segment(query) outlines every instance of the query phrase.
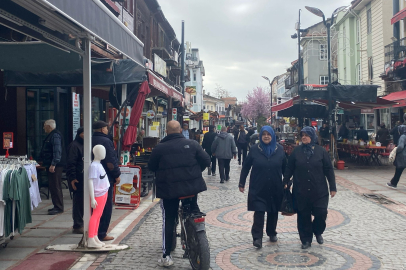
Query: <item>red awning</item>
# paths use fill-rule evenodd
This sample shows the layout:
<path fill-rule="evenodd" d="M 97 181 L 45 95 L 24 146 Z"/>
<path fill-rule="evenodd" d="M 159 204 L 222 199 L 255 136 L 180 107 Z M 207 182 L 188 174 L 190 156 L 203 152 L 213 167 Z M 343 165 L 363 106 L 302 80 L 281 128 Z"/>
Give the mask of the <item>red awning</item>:
<path fill-rule="evenodd" d="M 285 102 L 277 105 L 272 106 L 272 112 L 276 112 L 279 111 L 284 110 L 293 106 L 295 104 L 293 103 L 296 99 L 297 100 L 301 97 L 297 96 L 293 98 L 292 98 Z"/>
<path fill-rule="evenodd" d="M 404 9 L 403 9 L 393 16 L 391 20 L 391 24 L 393 24 L 405 18 L 406 16 L 406 8 Z"/>
<path fill-rule="evenodd" d="M 181 101 L 183 104 L 184 99 L 182 94 L 174 88 L 166 83 L 166 82 L 150 71 L 148 69 L 148 76 L 149 84 L 167 96 L 170 96 L 177 100 Z"/>
<path fill-rule="evenodd" d="M 382 99 L 395 102 L 398 103 L 392 106 L 393 107 L 402 107 L 406 106 L 406 90 L 403 91 L 395 92 L 383 97 L 382 98 Z"/>

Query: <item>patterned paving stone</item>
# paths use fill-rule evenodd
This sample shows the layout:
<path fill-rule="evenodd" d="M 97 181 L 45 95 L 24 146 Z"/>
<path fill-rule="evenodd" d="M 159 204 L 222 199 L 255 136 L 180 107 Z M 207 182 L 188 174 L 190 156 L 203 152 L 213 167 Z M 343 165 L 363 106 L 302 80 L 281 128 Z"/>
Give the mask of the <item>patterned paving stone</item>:
<path fill-rule="evenodd" d="M 211 250 L 211 269 L 223 269 L 227 270 L 242 269 L 310 269 L 326 270 L 335 269 L 406 269 L 406 247 L 405 243 L 406 233 L 403 229 L 406 223 L 406 217 L 398 212 L 362 197 L 360 193 L 368 191 L 364 188 L 358 188 L 341 181 L 345 185 L 339 185 L 337 196 L 330 201 L 326 232 L 324 234 L 325 244 L 320 245 L 314 240 L 310 249 L 302 251 L 296 227 L 296 216 L 288 217 L 280 215 L 277 230 L 279 239 L 277 243 L 268 242 L 266 238 L 263 239 L 263 249 L 257 249 L 252 246 L 252 237 L 250 233 L 253 213 L 246 210 L 247 192 L 243 194 L 238 191 L 238 183 L 241 166 L 238 166 L 236 161 L 232 161 L 231 180 L 221 185 L 219 176 L 207 176 L 207 172 L 203 173 L 209 190 L 199 195 L 199 203 L 201 210 L 207 212 L 206 223 L 206 228 Z M 160 269 L 156 262 L 161 255 L 161 248 L 162 218 L 160 209 L 158 205 L 149 212 L 123 241 L 131 248 L 118 253 L 109 254 L 96 269 Z M 183 253 L 179 244 L 177 248 L 172 254 L 175 264 L 171 269 L 191 269 L 188 260 L 182 258 Z"/>

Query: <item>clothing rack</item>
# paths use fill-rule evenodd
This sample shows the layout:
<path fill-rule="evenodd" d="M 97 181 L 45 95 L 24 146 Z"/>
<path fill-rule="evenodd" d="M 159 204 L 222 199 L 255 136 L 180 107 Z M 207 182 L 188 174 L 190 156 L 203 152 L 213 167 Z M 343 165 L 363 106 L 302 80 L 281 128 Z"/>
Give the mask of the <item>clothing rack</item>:
<path fill-rule="evenodd" d="M 24 156 L 0 156 L 0 172 L 2 168 L 3 169 L 9 168 L 11 169 L 24 167 L 22 166 L 26 165 L 36 165 L 34 166 L 40 165 L 34 160 L 29 160 L 26 155 Z M 12 227 L 13 229 L 12 234 L 10 237 L 11 241 L 14 237 L 15 233 L 15 211 L 16 205 L 14 200 L 13 199 L 12 208 Z M 0 245 L 3 245 L 3 248 L 7 246 L 6 240 L 7 238 L 3 231 L 3 236 L 0 236 Z"/>

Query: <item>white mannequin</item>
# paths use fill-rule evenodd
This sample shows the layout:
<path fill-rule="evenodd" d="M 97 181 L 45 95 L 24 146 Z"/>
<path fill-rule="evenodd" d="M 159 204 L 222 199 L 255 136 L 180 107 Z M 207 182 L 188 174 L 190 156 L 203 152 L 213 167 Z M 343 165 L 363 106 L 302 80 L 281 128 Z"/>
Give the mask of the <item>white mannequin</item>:
<path fill-rule="evenodd" d="M 106 155 L 106 150 L 104 146 L 102 145 L 95 145 L 93 149 L 94 158 L 93 162 L 101 163 L 99 162 L 104 159 L 105 159 Z M 91 206 L 94 210 L 95 209 L 97 205 L 95 198 L 94 190 L 93 179 L 89 179 L 88 183 L 89 185 L 89 193 L 91 202 Z M 95 238 L 88 238 L 88 247 L 91 248 L 101 248 L 105 246 L 105 243 L 101 242 L 98 238 L 98 236 L 93 237 Z"/>

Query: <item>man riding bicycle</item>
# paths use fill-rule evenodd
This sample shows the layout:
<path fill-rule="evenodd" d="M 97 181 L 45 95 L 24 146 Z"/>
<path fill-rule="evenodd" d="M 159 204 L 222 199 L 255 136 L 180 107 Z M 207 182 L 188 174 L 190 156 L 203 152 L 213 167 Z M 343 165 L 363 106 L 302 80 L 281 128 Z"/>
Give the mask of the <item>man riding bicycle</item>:
<path fill-rule="evenodd" d="M 156 194 L 157 198 L 161 198 L 161 206 L 163 218 L 163 244 L 162 248 L 163 252 L 163 257 L 158 261 L 159 265 L 167 267 L 173 265 L 173 261 L 170 255 L 174 228 L 176 221 L 179 205 L 179 198 L 192 195 L 195 195 L 190 206 L 193 212 L 200 212 L 197 202 L 197 194 L 208 189 L 207 188 L 201 173 L 210 165 L 211 160 L 209 156 L 196 141 L 185 139 L 181 132 L 183 132 L 178 121 L 168 121 L 166 130 L 167 135 L 153 150 L 148 165 L 149 170 L 156 172 Z"/>

